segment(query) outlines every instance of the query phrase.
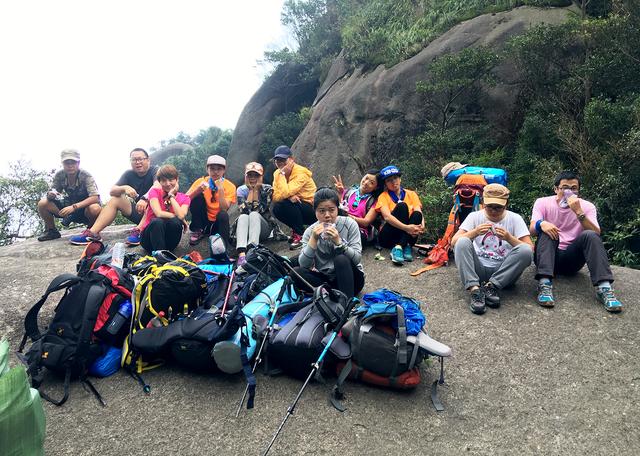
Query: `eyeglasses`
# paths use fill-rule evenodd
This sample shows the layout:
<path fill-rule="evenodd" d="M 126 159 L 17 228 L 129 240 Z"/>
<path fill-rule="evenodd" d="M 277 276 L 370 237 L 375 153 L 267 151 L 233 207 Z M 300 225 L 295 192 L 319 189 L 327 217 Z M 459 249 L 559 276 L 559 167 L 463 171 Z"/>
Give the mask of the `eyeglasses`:
<path fill-rule="evenodd" d="M 148 157 L 145 157 L 141 158 L 132 158 L 130 159 L 131 163 L 140 163 L 145 161 L 148 160 Z"/>
<path fill-rule="evenodd" d="M 579 186 L 576 185 L 572 186 L 563 186 L 558 188 L 563 191 L 568 190 L 570 190 L 574 192 L 578 192 L 579 188 Z"/>
<path fill-rule="evenodd" d="M 491 205 L 491 204 L 489 205 L 485 205 L 485 208 L 496 212 L 501 211 L 505 209 L 505 206 L 495 205 Z"/>

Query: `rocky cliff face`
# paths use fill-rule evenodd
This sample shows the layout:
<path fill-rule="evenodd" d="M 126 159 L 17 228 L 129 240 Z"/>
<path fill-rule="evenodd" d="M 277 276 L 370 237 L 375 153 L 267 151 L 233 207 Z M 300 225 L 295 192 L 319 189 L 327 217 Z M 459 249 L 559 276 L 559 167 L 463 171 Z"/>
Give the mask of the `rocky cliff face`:
<path fill-rule="evenodd" d="M 416 94 L 416 83 L 427 78 L 431 61 L 438 56 L 458 52 L 464 48 L 485 45 L 499 49 L 510 38 L 538 24 L 558 24 L 566 21 L 569 14 L 568 9 L 545 9 L 522 7 L 507 12 L 483 15 L 453 27 L 415 56 L 390 68 L 380 66 L 367 73 L 361 67 L 351 71 L 339 55 L 326 79 L 317 92 L 310 121 L 292 147 L 300 162 L 312 168 L 317 185 L 331 183 L 331 175 L 339 171 L 348 183 L 359 179 L 360 170 L 374 163 L 374 157 L 394 157 L 402 148 L 406 137 L 417 133 L 423 128 L 426 113 L 425 102 Z M 263 106 L 277 101 L 265 86 L 275 83 L 270 79 L 246 106 L 237 125 L 230 154 L 230 170 L 236 172 L 236 168 L 256 157 L 260 142 L 262 128 L 274 115 L 275 110 Z M 485 91 L 481 98 L 481 111 L 495 123 L 508 122 L 519 90 L 513 70 L 507 64 L 498 69 L 502 79 L 507 82 Z M 262 104 L 257 101 L 266 97 Z"/>

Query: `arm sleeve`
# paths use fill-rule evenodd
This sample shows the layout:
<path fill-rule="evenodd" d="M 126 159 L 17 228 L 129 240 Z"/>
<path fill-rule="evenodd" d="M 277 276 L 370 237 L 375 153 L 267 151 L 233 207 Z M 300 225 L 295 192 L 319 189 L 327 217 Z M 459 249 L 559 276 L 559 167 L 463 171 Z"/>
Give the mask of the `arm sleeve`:
<path fill-rule="evenodd" d="M 543 206 L 542 201 L 541 199 L 537 199 L 534 203 L 532 211 L 531 220 L 531 222 L 536 222 L 539 220 L 544 219 L 544 210 Z"/>
<path fill-rule="evenodd" d="M 347 240 L 342 239 L 344 244 L 346 242 L 344 250 L 344 254 L 351 260 L 353 264 L 357 265 L 361 263 L 362 249 L 361 238 L 358 226 L 356 222 L 351 219 L 347 219 L 346 224 L 348 229 L 347 234 Z"/>
<path fill-rule="evenodd" d="M 114 185 L 121 186 L 126 185 L 130 185 L 127 178 L 128 174 L 128 172 L 126 172 L 122 174 L 122 175 Z"/>
<path fill-rule="evenodd" d="M 285 176 L 278 172 L 277 172 L 274 181 L 274 200 L 280 201 L 295 195 L 299 193 L 306 183 L 311 177 L 303 172 L 292 173 L 288 182 Z"/>
<path fill-rule="evenodd" d="M 88 174 L 87 172 L 85 183 L 86 190 L 89 196 L 99 196 L 99 193 L 96 182 L 92 175 Z"/>
<path fill-rule="evenodd" d="M 227 200 L 230 204 L 236 203 L 237 199 L 236 194 L 236 189 L 235 185 L 231 182 L 227 180 L 225 180 L 225 184 L 223 185 L 223 189 L 226 201 Z"/>
<path fill-rule="evenodd" d="M 308 246 L 308 243 L 312 233 L 312 229 L 315 225 L 314 223 L 305 230 L 303 235 L 302 242 L 302 246 L 303 246 L 298 258 L 299 264 L 301 267 L 309 269 L 314 266 L 315 254 L 315 250 Z"/>
<path fill-rule="evenodd" d="M 59 192 L 63 192 L 64 183 L 63 176 L 64 175 L 59 172 L 55 174 L 52 184 L 52 188 Z"/>
<path fill-rule="evenodd" d="M 597 218 L 597 211 L 596 206 L 591 203 L 589 203 L 585 208 L 584 210 L 586 218 L 592 223 L 599 229 L 600 229 L 600 227 Z"/>
<path fill-rule="evenodd" d="M 476 227 L 478 223 L 476 213 L 478 212 L 473 212 L 467 216 L 463 222 L 460 226 L 459 229 L 463 230 L 466 232 L 468 232 L 472 230 Z"/>
<path fill-rule="evenodd" d="M 523 218 L 518 214 L 514 214 L 514 231 L 513 235 L 518 239 L 519 239 L 525 236 L 529 236 L 530 234 L 529 230 L 526 225 Z"/>

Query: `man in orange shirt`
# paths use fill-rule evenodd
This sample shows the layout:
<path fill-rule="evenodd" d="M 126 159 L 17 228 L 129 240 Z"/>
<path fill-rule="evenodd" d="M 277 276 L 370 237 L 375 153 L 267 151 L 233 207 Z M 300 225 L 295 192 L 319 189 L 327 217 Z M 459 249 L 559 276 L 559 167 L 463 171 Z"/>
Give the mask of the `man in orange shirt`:
<path fill-rule="evenodd" d="M 305 229 L 303 225 L 309 225 L 317 221 L 312 204 L 314 195 L 316 191 L 316 186 L 312 178 L 312 171 L 296 163 L 288 146 L 282 145 L 274 151 L 274 161 L 277 168 L 274 173 L 273 184 L 273 214 L 281 222 L 292 228 L 292 234 L 290 240 L 290 249 L 293 250 L 302 247 L 302 235 Z"/>
<path fill-rule="evenodd" d="M 208 156 L 206 168 L 209 175 L 198 179 L 193 183 L 187 192 L 187 196 L 191 199 L 190 209 L 192 216 L 190 227 L 191 234 L 189 242 L 193 246 L 206 236 L 217 232 L 223 240 L 227 249 L 229 245 L 230 229 L 228 210 L 236 201 L 236 186 L 224 177 L 226 169 L 226 160 L 218 155 Z"/>
<path fill-rule="evenodd" d="M 395 166 L 391 165 L 381 169 L 380 178 L 384 183 L 384 191 L 380 194 L 375 208 L 382 216 L 385 222 L 379 233 L 379 243 L 382 247 L 391 248 L 391 258 L 394 264 L 400 265 L 413 260 L 412 247 L 416 242 L 419 235 L 424 232 L 424 220 L 420 200 L 416 192 L 401 187 L 401 171 Z"/>

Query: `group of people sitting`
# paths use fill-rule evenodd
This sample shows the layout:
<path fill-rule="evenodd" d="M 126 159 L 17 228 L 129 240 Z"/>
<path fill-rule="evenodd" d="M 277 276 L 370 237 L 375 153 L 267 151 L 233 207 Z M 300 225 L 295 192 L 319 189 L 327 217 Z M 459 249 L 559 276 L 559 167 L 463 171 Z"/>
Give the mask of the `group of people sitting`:
<path fill-rule="evenodd" d="M 63 167 L 54 177 L 52 188 L 38 204 L 38 210 L 45 223 L 45 231 L 37 240 L 44 241 L 59 238 L 61 233 L 55 228 L 54 217 L 62 218 L 62 225 L 78 222 L 89 226 L 83 232 L 70 238 L 72 244 L 82 244 L 101 239 L 100 232 L 115 220 L 118 212 L 135 224 L 126 240 L 128 245 L 141 245 L 147 252 L 176 249 L 184 231 L 190 230 L 189 241 L 192 246 L 213 234 L 218 234 L 229 252 L 232 228 L 235 228 L 237 266 L 243 266 L 248 245 L 261 243 L 279 229 L 277 221 L 291 228 L 289 249 L 300 249 L 297 271 L 300 278 L 314 286 L 327 282 L 353 298 L 364 286 L 365 276 L 361 261 L 363 246 L 372 245 L 390 249 L 391 261 L 398 266 L 413 260 L 413 247 L 426 226 L 418 193 L 402 187 L 401 170 L 393 165 L 367 171 L 358 184 L 346 187 L 339 175 L 333 177 L 335 187 L 316 187 L 310 170 L 297 163 L 289 146 L 279 146 L 274 152 L 273 186 L 263 183 L 264 167 L 255 161 L 245 165 L 245 183 L 238 188 L 225 177 L 226 160 L 218 155 L 208 156 L 205 176 L 196 180 L 185 193 L 179 192 L 179 173 L 173 165 L 151 166 L 148 153 L 139 147 L 130 152 L 131 169 L 126 171 L 110 190 L 111 199 L 101 208 L 96 182 L 89 173 L 79 168 L 80 154 L 70 149 L 61 152 Z M 469 308 L 475 315 L 500 306 L 500 290 L 513 285 L 533 260 L 537 268 L 538 291 L 537 302 L 544 307 L 554 307 L 552 278 L 558 274 L 574 274 L 587 264 L 598 301 L 610 312 L 619 312 L 623 306 L 612 291 L 613 277 L 601 237 L 595 205 L 579 197 L 580 179 L 576 173 L 565 171 L 556 176 L 553 195 L 535 201 L 529 228 L 521 216 L 508 210 L 510 191 L 501 184 L 489 184 L 484 189 L 483 208 L 467 216 L 452 240 L 456 263 L 464 287 L 469 293 Z M 238 204 L 239 215 L 232 226 L 228 213 L 233 204 Z M 534 247 L 531 235 L 538 237 Z M 185 219 L 191 212 L 190 225 Z"/>

